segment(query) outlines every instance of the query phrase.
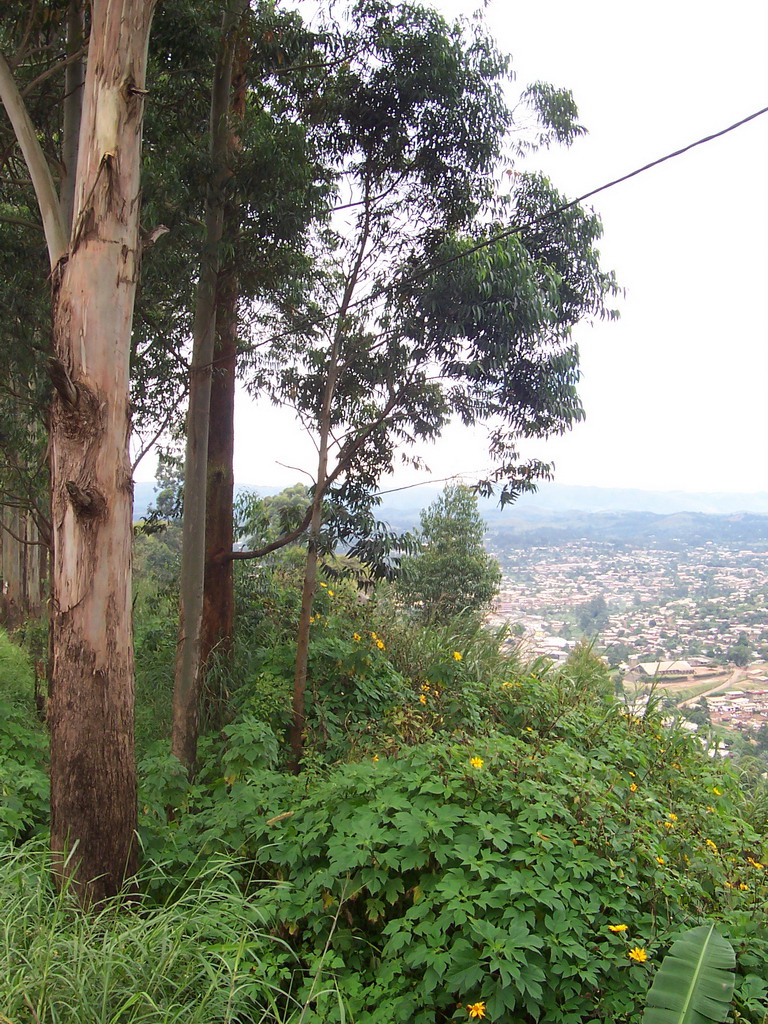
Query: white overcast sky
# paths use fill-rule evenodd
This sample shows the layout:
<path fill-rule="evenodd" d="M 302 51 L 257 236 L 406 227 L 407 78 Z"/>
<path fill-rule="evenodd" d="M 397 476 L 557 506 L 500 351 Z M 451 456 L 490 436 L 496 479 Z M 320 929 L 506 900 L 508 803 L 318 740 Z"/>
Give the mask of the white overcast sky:
<path fill-rule="evenodd" d="M 768 126 L 766 116 L 595 197 L 590 203 L 604 220 L 603 266 L 614 269 L 627 295 L 619 300 L 620 321 L 577 328 L 583 371 L 581 393 L 588 419 L 564 437 L 537 444 L 530 453 L 556 463 L 556 480 L 561 483 L 663 490 L 768 492 Z M 763 0 L 645 0 L 644 4 L 607 0 L 549 0 L 545 3 L 490 0 L 485 15 L 499 46 L 513 55 L 518 87 L 540 79 L 572 90 L 588 134 L 569 149 L 540 154 L 539 164 L 566 195 L 575 197 L 768 106 L 768 4 Z M 243 400 L 237 414 L 236 479 L 243 484 L 284 485 L 300 479 L 295 469 L 282 469 L 276 460 L 312 471 L 312 451 L 298 435 L 294 444 L 288 417 Z M 441 445 L 424 452 L 435 478 L 484 468 L 483 436 L 455 428 Z M 456 0 L 433 0 L 446 14 L 471 13 L 474 5 Z M 393 482 L 415 481 L 412 473 Z"/>

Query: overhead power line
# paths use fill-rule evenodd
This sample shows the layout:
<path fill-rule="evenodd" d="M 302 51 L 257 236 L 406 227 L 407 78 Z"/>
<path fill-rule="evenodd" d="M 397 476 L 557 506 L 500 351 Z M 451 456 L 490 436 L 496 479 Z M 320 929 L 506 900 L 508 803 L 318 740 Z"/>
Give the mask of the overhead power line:
<path fill-rule="evenodd" d="M 589 191 L 574 199 L 553 208 L 544 215 L 520 224 L 513 225 L 452 256 L 406 275 L 387 285 L 382 285 L 369 295 L 349 304 L 348 309 L 376 300 L 392 291 L 395 286 L 415 282 L 446 266 L 456 262 L 514 235 L 544 224 L 577 205 L 601 193 L 668 161 L 678 157 L 700 146 L 719 138 L 768 113 L 768 105 L 730 125 L 650 162 L 632 171 Z M 335 316 L 335 311 L 303 323 L 301 330 L 318 326 Z M 268 339 L 265 343 L 275 342 L 298 333 L 300 328 L 279 333 Z"/>

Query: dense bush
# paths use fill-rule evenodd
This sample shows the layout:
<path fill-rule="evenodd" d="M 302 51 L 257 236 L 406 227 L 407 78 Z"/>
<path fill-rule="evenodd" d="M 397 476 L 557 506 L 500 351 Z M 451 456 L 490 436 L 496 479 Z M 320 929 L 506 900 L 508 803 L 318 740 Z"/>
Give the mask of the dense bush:
<path fill-rule="evenodd" d="M 360 761 L 308 769 L 299 779 L 271 769 L 279 757 L 277 737 L 254 715 L 229 732 L 225 748 L 214 747 L 196 786 L 159 764 L 145 789 L 143 827 L 148 847 L 173 852 L 179 864 L 225 850 L 251 865 L 253 900 L 309 973 L 319 967 L 333 981 L 324 997 L 315 993 L 304 1021 L 406 1022 L 430 1024 L 468 1017 L 466 1007 L 483 1002 L 490 1020 L 512 1024 L 541 1020 L 563 1024 L 637 1020 L 652 972 L 678 931 L 713 918 L 739 952 L 739 992 L 745 1020 L 762 1021 L 768 945 L 763 839 L 739 813 L 739 791 L 724 766 L 712 763 L 689 735 L 665 730 L 657 716 L 634 717 L 614 703 L 600 665 L 583 649 L 563 672 L 501 679 L 484 699 L 495 724 L 480 733 L 437 725 L 430 739 L 404 731 L 392 709 Z M 464 663 L 448 655 L 441 697 L 450 690 L 450 674 Z M 174 778 L 176 800 L 169 823 L 166 802 Z M 282 974 L 291 975 L 291 961 L 287 951 Z"/>
<path fill-rule="evenodd" d="M 49 783 L 45 769 L 47 754 L 47 737 L 42 723 L 38 720 L 34 700 L 34 679 L 32 669 L 23 651 L 9 640 L 6 634 L 0 630 L 0 842 L 28 837 L 45 825 L 48 818 Z"/>
<path fill-rule="evenodd" d="M 29 671 L 22 656 L 0 637 L 0 700 L 8 706 L 0 722 L 0 830 L 17 848 L 0 863 L 0 912 L 6 921 L 0 967 L 13 981 L 10 1019 L 62 1021 L 275 1021 L 437 1024 L 468 1019 L 468 1007 L 480 1007 L 493 1024 L 627 1024 L 638 1021 L 653 971 L 680 930 L 713 919 L 738 951 L 737 1021 L 763 1024 L 768 1007 L 768 919 L 763 805 L 758 773 L 745 796 L 728 764 L 710 758 L 690 734 L 665 726 L 654 706 L 638 715 L 616 702 L 604 665 L 584 646 L 559 670 L 543 660 L 525 668 L 475 621 L 465 618 L 425 631 L 380 598 L 361 603 L 352 587 L 326 581 L 312 628 L 307 754 L 300 777 L 284 771 L 293 653 L 280 586 L 263 578 L 258 586 L 274 590 L 274 619 L 262 614 L 239 654 L 225 723 L 201 739 L 199 775 L 191 782 L 162 739 L 147 738 L 140 761 L 141 901 L 131 910 L 78 924 L 48 890 L 31 836 L 46 823 L 45 730 L 34 722 Z M 163 685 L 173 631 L 157 617 L 142 624 L 138 649 L 148 695 Z M 51 916 L 64 937 L 34 930 L 30 921 Z"/>

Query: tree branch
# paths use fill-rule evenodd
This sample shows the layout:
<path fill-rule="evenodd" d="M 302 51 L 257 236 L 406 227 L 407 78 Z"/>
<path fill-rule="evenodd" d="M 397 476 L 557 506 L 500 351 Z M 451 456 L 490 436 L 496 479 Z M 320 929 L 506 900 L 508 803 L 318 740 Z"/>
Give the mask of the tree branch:
<path fill-rule="evenodd" d="M 293 530 L 262 548 L 249 551 L 233 551 L 220 556 L 222 562 L 238 560 L 246 560 L 262 557 L 291 543 L 299 538 L 308 528 L 312 519 L 313 506 L 310 504 L 300 524 Z"/>
<path fill-rule="evenodd" d="M 49 255 L 50 266 L 53 270 L 67 251 L 66 235 L 60 211 L 58 199 L 49 167 L 44 155 L 28 112 L 20 94 L 5 56 L 0 52 L 0 99 L 5 107 L 32 179 L 42 218 Z"/>

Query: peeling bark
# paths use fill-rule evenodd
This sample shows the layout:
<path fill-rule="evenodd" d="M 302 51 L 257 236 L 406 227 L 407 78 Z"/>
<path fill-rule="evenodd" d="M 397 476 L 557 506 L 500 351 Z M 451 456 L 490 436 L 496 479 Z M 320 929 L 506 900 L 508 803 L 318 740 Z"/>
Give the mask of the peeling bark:
<path fill-rule="evenodd" d="M 76 395 L 64 384 L 55 394 L 51 414 L 51 466 L 53 550 L 52 645 L 49 715 L 51 734 L 51 841 L 56 873 L 74 879 L 84 904 L 113 895 L 135 870 L 136 791 L 133 726 L 134 693 L 131 596 L 132 483 L 129 456 L 129 361 L 132 316 L 140 253 L 138 233 L 141 132 L 147 42 L 154 0 L 94 0 L 74 198 L 71 250 L 56 265 L 53 277 L 54 353 Z"/>

